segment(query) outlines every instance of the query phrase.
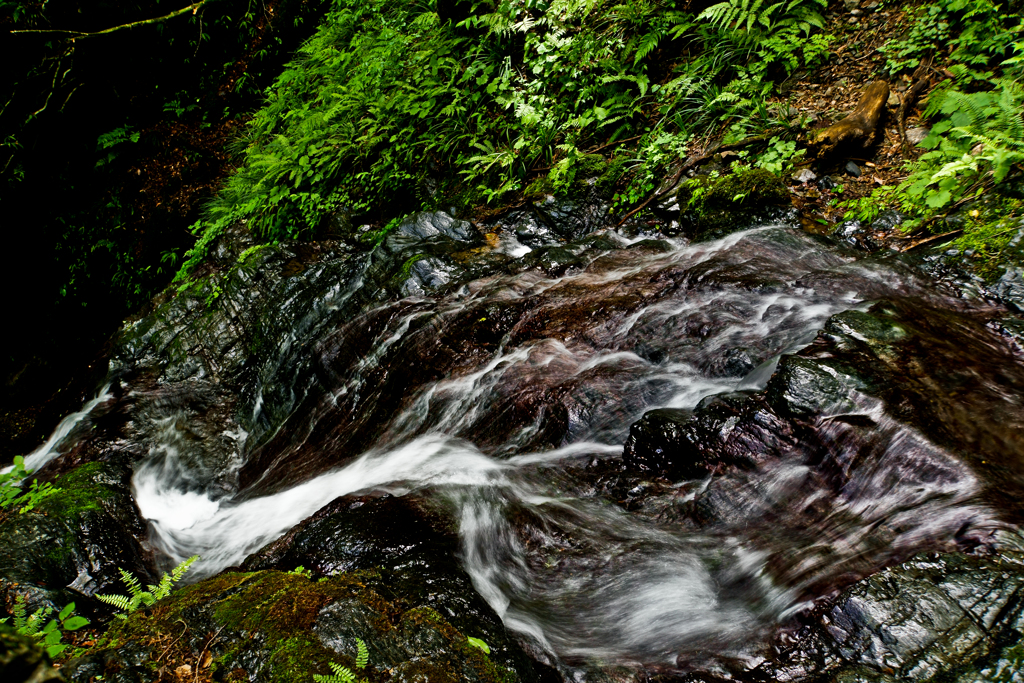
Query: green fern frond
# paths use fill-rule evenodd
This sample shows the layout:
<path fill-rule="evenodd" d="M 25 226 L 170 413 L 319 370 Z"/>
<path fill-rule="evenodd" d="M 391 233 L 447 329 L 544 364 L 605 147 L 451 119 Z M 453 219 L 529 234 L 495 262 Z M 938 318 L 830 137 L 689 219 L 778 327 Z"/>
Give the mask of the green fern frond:
<path fill-rule="evenodd" d="M 638 63 L 654 50 L 664 36 L 664 30 L 657 29 L 641 38 L 634 57 L 634 64 Z"/>
<path fill-rule="evenodd" d="M 356 667 L 361 670 L 365 668 L 368 663 L 369 654 L 368 649 L 365 643 L 362 639 L 356 638 L 357 648 Z"/>
<path fill-rule="evenodd" d="M 335 674 L 328 676 L 317 674 L 313 674 L 314 681 L 317 683 L 357 683 L 357 677 L 350 669 L 334 662 L 329 662 L 330 667 Z"/>
<path fill-rule="evenodd" d="M 122 577 L 122 580 L 128 589 L 130 596 L 134 597 L 142 592 L 141 583 L 134 575 L 119 567 L 119 571 Z"/>
<path fill-rule="evenodd" d="M 120 595 L 96 595 L 95 598 L 102 602 L 113 606 L 126 612 L 134 610 L 133 605 L 133 601 L 131 597 Z"/>

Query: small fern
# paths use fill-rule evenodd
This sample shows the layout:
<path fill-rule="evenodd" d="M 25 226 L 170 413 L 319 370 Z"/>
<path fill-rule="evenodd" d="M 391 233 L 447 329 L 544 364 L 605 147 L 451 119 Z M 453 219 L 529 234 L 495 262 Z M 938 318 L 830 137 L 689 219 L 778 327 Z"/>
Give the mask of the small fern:
<path fill-rule="evenodd" d="M 365 668 L 368 663 L 369 654 L 368 649 L 365 643 L 362 639 L 357 638 L 357 650 L 356 667 L 361 670 Z"/>
<path fill-rule="evenodd" d="M 13 626 L 17 632 L 35 639 L 41 644 L 49 657 L 54 658 L 68 647 L 61 642 L 65 631 L 73 631 L 89 624 L 89 620 L 80 616 L 71 616 L 75 608 L 75 603 L 69 603 L 53 618 L 49 618 L 55 610 L 51 607 L 40 608 L 29 615 L 24 597 L 18 595 L 11 610 L 14 621 Z M 8 622 L 8 618 L 0 619 L 0 624 Z"/>
<path fill-rule="evenodd" d="M 359 683 L 360 680 L 354 672 L 347 667 L 333 662 L 329 662 L 330 667 L 334 673 L 330 675 L 313 674 L 314 681 L 317 683 Z M 356 638 L 357 645 L 356 668 L 363 671 L 368 663 L 369 655 L 368 649 L 365 643 L 362 639 Z"/>
<path fill-rule="evenodd" d="M 751 33 L 767 33 L 786 26 L 797 26 L 804 34 L 809 34 L 813 28 L 823 28 L 824 19 L 815 6 L 825 8 L 828 0 L 785 0 L 769 4 L 762 0 L 725 0 L 706 9 L 697 16 L 697 20 L 705 20 L 713 27 L 720 30 L 740 30 Z"/>
<path fill-rule="evenodd" d="M 128 614 L 135 612 L 141 606 L 148 607 L 170 594 L 173 585 L 180 580 L 199 556 L 192 556 L 182 562 L 172 570 L 170 574 L 165 573 L 157 585 L 147 585 L 148 590 L 143 590 L 140 581 L 131 573 L 119 568 L 122 579 L 128 589 L 129 595 L 95 595 L 98 600 L 122 610 L 122 613 L 114 615 L 121 619 L 126 619 Z"/>

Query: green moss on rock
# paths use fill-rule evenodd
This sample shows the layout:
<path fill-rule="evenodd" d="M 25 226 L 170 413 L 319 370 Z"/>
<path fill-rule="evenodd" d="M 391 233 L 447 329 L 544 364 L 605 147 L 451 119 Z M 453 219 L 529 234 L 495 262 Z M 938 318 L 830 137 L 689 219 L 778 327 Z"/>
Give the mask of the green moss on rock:
<path fill-rule="evenodd" d="M 441 614 L 427 606 L 408 608 L 403 601 L 387 597 L 388 591 L 378 572 L 354 572 L 313 580 L 303 575 L 273 571 L 225 573 L 183 589 L 150 608 L 111 625 L 105 642 L 70 667 L 72 681 L 89 679 L 74 675 L 75 670 L 94 674 L 100 664 L 108 670 L 152 669 L 158 656 L 163 658 L 158 665 L 171 668 L 199 663 L 215 680 L 250 680 L 282 683 L 310 679 L 313 673 L 330 674 L 330 661 L 355 669 L 355 638 L 363 639 L 370 651 L 370 664 L 361 673 L 370 681 L 414 681 L 429 673 L 429 681 L 512 683 L 520 679 L 515 672 L 492 662 L 483 652 L 469 645 L 466 636 L 447 622 Z M 120 653 L 134 649 L 151 653 L 144 660 L 124 661 Z"/>
<path fill-rule="evenodd" d="M 678 204 L 685 218 L 690 236 L 698 240 L 716 238 L 750 225 L 751 213 L 762 211 L 766 208 L 786 205 L 790 203 L 789 191 L 779 177 L 764 169 L 740 168 L 726 175 L 711 175 L 698 177 L 683 183 L 677 194 Z"/>

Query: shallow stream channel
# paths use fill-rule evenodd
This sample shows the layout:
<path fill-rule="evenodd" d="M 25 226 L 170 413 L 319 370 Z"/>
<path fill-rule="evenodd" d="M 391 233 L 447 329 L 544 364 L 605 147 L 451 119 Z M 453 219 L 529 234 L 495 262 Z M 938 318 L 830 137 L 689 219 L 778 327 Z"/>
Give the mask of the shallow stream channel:
<path fill-rule="evenodd" d="M 310 680 L 326 661 L 351 662 L 361 639 L 369 649 L 368 681 L 1023 681 L 1024 619 L 1024 326 L 1010 308 L 969 288 L 938 283 L 910 261 L 850 251 L 781 214 L 709 241 L 619 232 L 566 212 L 522 210 L 482 227 L 439 213 L 417 214 L 370 247 L 338 241 L 268 247 L 246 255 L 242 236 L 225 240 L 205 285 L 157 300 L 148 315 L 127 323 L 114 344 L 105 387 L 25 462 L 59 484 L 93 492 L 100 503 L 23 516 L 0 524 L 0 587 L 41 604 L 75 601 L 98 620 L 107 608 L 89 596 L 123 592 L 118 566 L 154 579 L 193 554 L 201 557 L 167 607 L 139 611 L 116 636 L 64 667 L 69 680 L 173 681 L 186 665 L 198 680 Z M 301 605 L 303 618 L 281 625 L 282 604 Z M 462 646 L 468 636 L 487 642 L 490 652 Z"/>

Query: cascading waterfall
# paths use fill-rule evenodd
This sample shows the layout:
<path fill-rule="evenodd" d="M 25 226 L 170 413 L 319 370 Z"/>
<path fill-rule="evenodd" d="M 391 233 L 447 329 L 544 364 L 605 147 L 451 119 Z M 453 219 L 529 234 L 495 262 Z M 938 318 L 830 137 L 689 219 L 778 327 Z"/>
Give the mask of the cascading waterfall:
<path fill-rule="evenodd" d="M 133 482 L 138 507 L 151 524 L 151 543 L 173 563 L 199 553 L 192 578 L 212 575 L 241 561 L 342 494 L 374 490 L 441 497 L 457 511 L 463 565 L 480 594 L 511 628 L 557 659 L 681 666 L 684 652 L 692 663 L 697 652 L 754 662 L 759 634 L 805 605 L 833 575 L 871 571 L 927 542 L 952 536 L 968 521 L 982 529 L 993 515 L 974 499 L 980 485 L 966 468 L 916 431 L 886 415 L 880 401 L 851 390 L 844 420 L 822 428 L 840 468 L 851 415 L 874 425 L 875 442 L 837 496 L 805 461 L 785 461 L 677 483 L 672 504 L 681 506 L 726 479 L 718 509 L 732 512 L 698 531 L 648 515 L 632 514 L 576 482 L 574 472 L 620 459 L 630 426 L 652 408 L 692 409 L 707 396 L 764 387 L 781 355 L 807 345 L 830 316 L 883 296 L 926 296 L 907 274 L 838 256 L 806 237 L 772 226 L 697 245 L 672 244 L 669 250 L 630 249 L 629 240 L 576 274 L 550 278 L 533 270 L 470 282 L 448 295 L 374 304 L 362 313 L 366 320 L 386 320 L 355 364 L 321 371 L 335 383 L 308 414 L 295 413 L 278 431 L 297 435 L 272 465 L 281 468 L 298 456 L 340 460 L 299 484 L 275 490 L 272 467 L 248 488 L 231 487 L 253 448 L 242 428 L 226 436 L 236 444 L 235 457 L 206 472 L 189 457 L 183 415 L 161 418 L 148 458 L 137 465 Z M 365 453 L 344 453 L 344 435 L 314 436 L 312 425 L 348 424 L 352 412 L 380 404 L 379 375 L 405 362 L 415 379 L 417 354 L 439 332 L 483 323 L 514 308 L 519 321 L 484 350 L 443 352 L 450 364 L 442 376 L 404 385 L 397 410 L 385 412 L 377 440 Z M 312 351 L 323 339 L 289 338 L 289 345 L 304 344 Z M 329 344 L 340 349 L 350 343 L 343 330 Z M 252 415 L 260 412 L 264 393 L 257 390 Z"/>

